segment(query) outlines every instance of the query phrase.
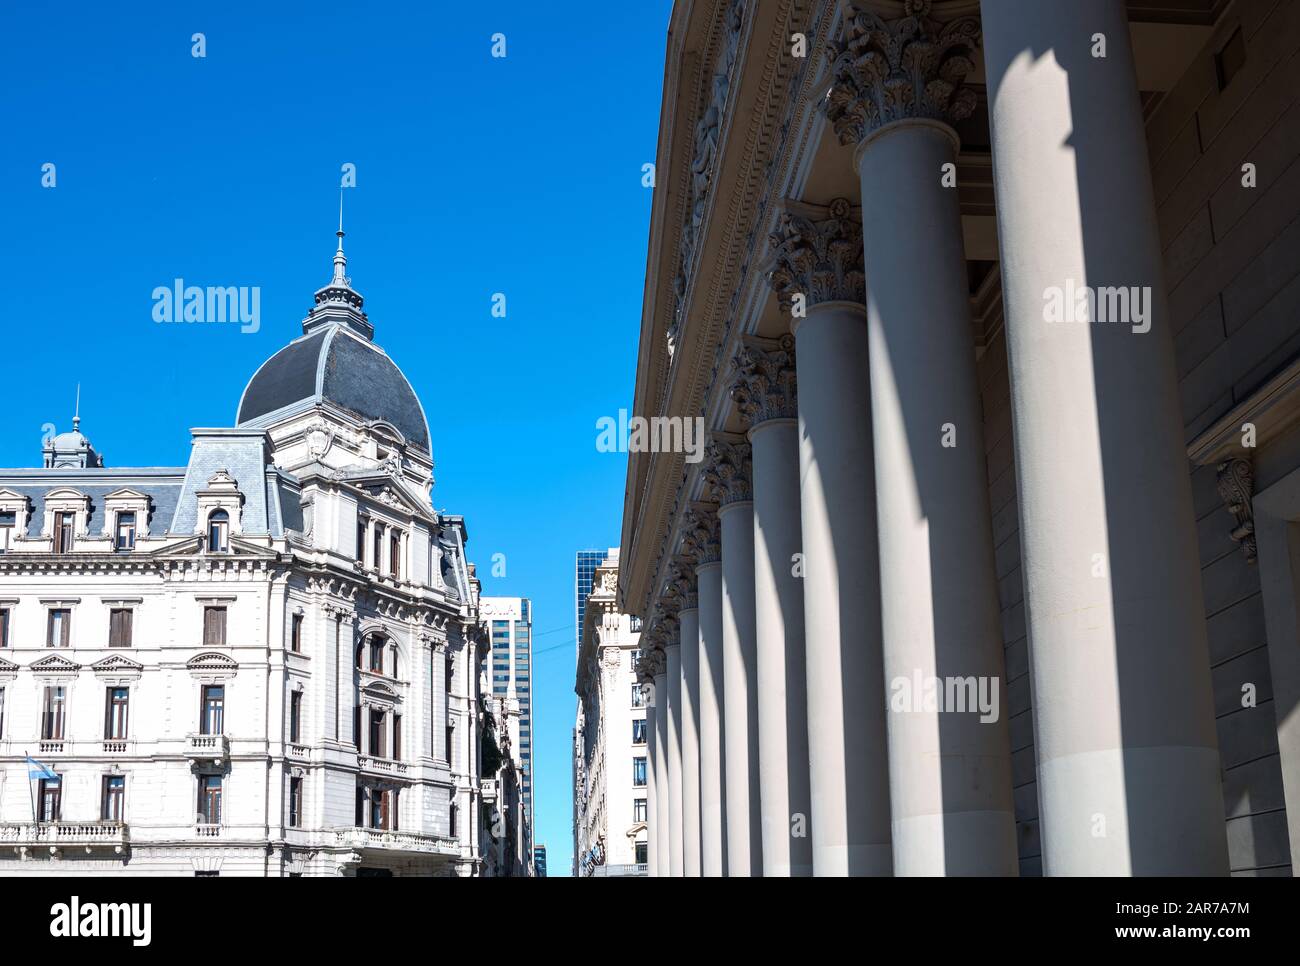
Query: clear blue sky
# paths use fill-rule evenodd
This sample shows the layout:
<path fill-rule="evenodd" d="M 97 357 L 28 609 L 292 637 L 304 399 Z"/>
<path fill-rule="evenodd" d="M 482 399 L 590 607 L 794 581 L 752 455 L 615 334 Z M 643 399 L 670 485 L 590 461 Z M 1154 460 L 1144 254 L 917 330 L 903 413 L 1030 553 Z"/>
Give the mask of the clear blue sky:
<path fill-rule="evenodd" d="M 6 295 L 1 466 L 39 465 L 43 423 L 70 429 L 75 384 L 82 385 L 82 428 L 111 466 L 185 464 L 191 427 L 232 425 L 242 389 L 258 365 L 292 337 L 331 270 L 341 165 L 355 163 L 357 186 L 344 199 L 349 268 L 382 345 L 405 371 L 427 409 L 435 461 L 434 506 L 464 515 L 486 594 L 530 596 L 534 602 L 537 840 L 547 842 L 552 874 L 568 874 L 571 847 L 570 734 L 574 709 L 573 561 L 576 549 L 618 544 L 626 456 L 595 451 L 596 420 L 631 405 L 651 195 L 641 184 L 641 165 L 654 160 L 670 0 L 583 3 L 294 3 L 6 5 L 0 16 L 7 51 L 0 65 L 0 115 L 6 119 L 0 162 L 0 278 Z M 261 330 L 243 335 L 236 326 L 155 324 L 151 291 L 178 277 L 190 284 L 261 287 Z M 489 564 L 497 551 L 506 554 L 507 576 L 493 580 Z M 491 58 L 491 35 L 505 33 L 507 57 Z M 505 320 L 489 313 L 495 292 L 508 296 Z M 206 35 L 206 58 L 190 56 L 194 32 Z M 45 163 L 56 164 L 57 188 L 40 186 Z"/>

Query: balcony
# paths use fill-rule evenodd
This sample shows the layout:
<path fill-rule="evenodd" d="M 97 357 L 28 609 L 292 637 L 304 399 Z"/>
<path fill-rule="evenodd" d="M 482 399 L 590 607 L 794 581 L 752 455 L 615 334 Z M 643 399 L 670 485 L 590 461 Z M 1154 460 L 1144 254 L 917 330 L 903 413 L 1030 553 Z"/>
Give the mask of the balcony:
<path fill-rule="evenodd" d="M 102 743 L 102 750 L 104 754 L 122 755 L 126 754 L 128 750 L 128 741 L 124 739 L 104 739 Z"/>
<path fill-rule="evenodd" d="M 413 852 L 456 857 L 460 856 L 460 844 L 458 840 L 446 837 L 409 832 L 361 828 L 347 828 L 335 830 L 335 844 L 352 850 L 376 850 L 400 852 Z"/>
<path fill-rule="evenodd" d="M 64 751 L 65 743 L 63 739 L 43 739 L 38 744 L 39 753 L 43 755 L 56 754 L 60 754 Z"/>
<path fill-rule="evenodd" d="M 47 848 L 52 852 L 69 848 L 84 849 L 89 852 L 95 849 L 110 849 L 117 854 L 123 853 L 129 843 L 129 829 L 125 823 L 106 821 L 84 822 L 56 821 L 35 823 L 29 822 L 0 824 L 0 847 L 12 847 L 23 853 L 32 848 Z"/>
<path fill-rule="evenodd" d="M 595 866 L 590 873 L 590 877 L 648 877 L 648 864 L 642 863 L 640 864 L 620 864 Z"/>
<path fill-rule="evenodd" d="M 221 734 L 198 734 L 192 733 L 187 736 L 185 756 L 197 765 L 209 764 L 218 765 L 229 759 L 229 737 Z"/>
<path fill-rule="evenodd" d="M 409 769 L 408 763 L 401 761 L 358 755 L 358 768 L 363 771 L 388 775 L 406 775 Z"/>
<path fill-rule="evenodd" d="M 220 837 L 222 828 L 221 824 L 215 823 L 198 822 L 195 826 L 195 835 L 199 838 L 209 838 Z"/>

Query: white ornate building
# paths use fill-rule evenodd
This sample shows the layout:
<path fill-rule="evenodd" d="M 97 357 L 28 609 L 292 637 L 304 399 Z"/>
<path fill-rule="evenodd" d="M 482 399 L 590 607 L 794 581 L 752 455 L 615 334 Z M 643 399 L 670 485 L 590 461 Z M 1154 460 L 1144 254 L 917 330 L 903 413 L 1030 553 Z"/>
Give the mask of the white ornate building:
<path fill-rule="evenodd" d="M 615 548 L 595 570 L 581 631 L 575 690 L 579 698 L 574 737 L 574 837 L 575 875 L 582 876 L 635 876 L 647 874 L 649 810 L 655 782 L 648 765 L 653 723 L 650 689 L 639 680 L 636 668 L 640 658 L 638 620 L 617 609 L 618 552 Z"/>
<path fill-rule="evenodd" d="M 480 683 L 487 644 L 478 619 L 478 583 L 465 558 L 465 522 L 433 510 L 430 435 L 422 406 L 401 371 L 376 344 L 360 295 L 346 278 L 341 229 L 333 279 L 317 293 L 301 335 L 263 364 L 244 390 L 234 428 L 194 429 L 189 463 L 176 469 L 107 467 L 77 428 L 47 443 L 43 468 L 0 471 L 0 874 L 363 875 L 473 875 L 480 868 Z M 30 754 L 58 777 L 30 783 L 23 756 Z"/>
<path fill-rule="evenodd" d="M 702 464 L 670 449 L 630 454 L 617 608 L 646 618 L 644 672 L 664 699 L 651 771 L 663 778 L 652 821 L 652 872 L 662 875 L 1214 874 L 1290 875 L 1300 840 L 1300 530 L 1300 107 L 1292 70 L 1300 47 L 1300 4 L 1263 0 L 700 0 L 676 3 L 670 24 L 634 416 L 702 420 L 713 441 Z"/>

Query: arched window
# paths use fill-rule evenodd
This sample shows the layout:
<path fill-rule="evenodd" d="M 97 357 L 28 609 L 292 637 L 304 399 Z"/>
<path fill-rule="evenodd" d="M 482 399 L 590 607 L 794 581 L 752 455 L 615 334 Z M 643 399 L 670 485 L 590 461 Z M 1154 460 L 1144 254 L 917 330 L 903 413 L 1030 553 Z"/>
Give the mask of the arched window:
<path fill-rule="evenodd" d="M 208 550 L 215 552 L 227 552 L 229 548 L 229 513 L 222 509 L 217 509 L 210 514 L 208 520 Z"/>
<path fill-rule="evenodd" d="M 379 634 L 376 634 L 371 637 L 370 645 L 369 664 L 369 670 L 374 673 L 384 674 L 384 653 L 386 638 Z"/>

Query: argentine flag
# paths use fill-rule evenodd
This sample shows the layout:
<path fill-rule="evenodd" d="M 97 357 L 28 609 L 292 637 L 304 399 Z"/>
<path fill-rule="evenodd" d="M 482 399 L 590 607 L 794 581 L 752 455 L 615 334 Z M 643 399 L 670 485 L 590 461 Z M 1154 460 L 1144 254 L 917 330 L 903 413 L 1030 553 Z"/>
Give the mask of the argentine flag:
<path fill-rule="evenodd" d="M 25 758 L 28 768 L 29 780 L 40 779 L 55 781 L 59 781 L 59 776 L 51 769 L 46 765 L 28 756 Z"/>

